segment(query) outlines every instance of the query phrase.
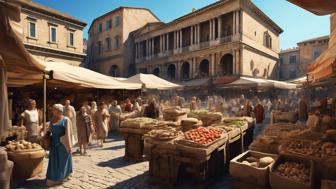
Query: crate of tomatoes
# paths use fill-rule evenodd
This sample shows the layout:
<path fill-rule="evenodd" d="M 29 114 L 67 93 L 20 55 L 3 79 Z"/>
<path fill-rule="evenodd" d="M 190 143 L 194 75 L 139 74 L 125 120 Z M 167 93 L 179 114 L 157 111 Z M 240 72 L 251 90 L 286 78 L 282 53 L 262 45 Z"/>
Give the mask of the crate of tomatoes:
<path fill-rule="evenodd" d="M 184 137 L 180 139 L 175 141 L 176 147 L 177 149 L 190 152 L 191 153 L 195 153 L 204 155 L 208 155 L 221 146 L 226 143 L 227 139 L 227 135 L 222 129 L 209 127 L 208 128 L 200 127 L 199 128 L 193 129 L 188 131 L 184 133 Z"/>

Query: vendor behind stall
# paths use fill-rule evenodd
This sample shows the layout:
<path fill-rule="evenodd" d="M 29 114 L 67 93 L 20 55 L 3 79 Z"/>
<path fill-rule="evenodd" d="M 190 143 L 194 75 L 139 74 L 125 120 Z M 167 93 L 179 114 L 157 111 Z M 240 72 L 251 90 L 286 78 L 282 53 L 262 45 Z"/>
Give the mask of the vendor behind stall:
<path fill-rule="evenodd" d="M 21 126 L 25 126 L 27 130 L 28 134 L 27 135 L 27 141 L 34 142 L 34 143 L 38 142 L 38 138 L 41 127 L 39 126 L 40 120 L 41 122 L 40 118 L 39 113 L 36 107 L 36 101 L 32 99 L 29 99 L 28 108 L 21 114 L 21 118 L 19 124 Z"/>
<path fill-rule="evenodd" d="M 146 117 L 150 118 L 155 119 L 159 118 L 159 108 L 156 104 L 156 103 L 155 99 L 152 99 L 147 107 L 145 108 L 144 113 L 144 117 Z"/>

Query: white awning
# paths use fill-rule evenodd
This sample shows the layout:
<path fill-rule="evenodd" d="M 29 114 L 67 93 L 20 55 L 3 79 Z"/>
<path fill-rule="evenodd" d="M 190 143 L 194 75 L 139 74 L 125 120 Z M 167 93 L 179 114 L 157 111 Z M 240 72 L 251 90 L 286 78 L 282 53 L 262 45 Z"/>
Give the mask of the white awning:
<path fill-rule="evenodd" d="M 272 87 L 280 89 L 296 89 L 297 87 L 297 85 L 295 84 L 281 81 L 271 80 L 259 78 L 241 77 L 239 79 L 231 83 L 224 85 L 224 87 Z"/>
<path fill-rule="evenodd" d="M 125 82 L 130 83 L 138 83 L 144 85 L 145 88 L 148 89 L 153 89 L 166 90 L 180 88 L 181 86 L 179 85 L 165 80 L 152 74 L 144 74 L 140 73 L 125 80 Z"/>

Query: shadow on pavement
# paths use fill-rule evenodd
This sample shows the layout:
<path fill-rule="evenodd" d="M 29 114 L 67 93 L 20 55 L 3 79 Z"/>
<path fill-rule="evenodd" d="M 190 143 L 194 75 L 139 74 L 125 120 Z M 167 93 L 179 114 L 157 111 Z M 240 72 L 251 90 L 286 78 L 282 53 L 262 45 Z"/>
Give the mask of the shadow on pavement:
<path fill-rule="evenodd" d="M 125 167 L 133 164 L 135 164 L 124 159 L 124 157 L 118 157 L 113 159 L 112 159 L 108 161 L 102 162 L 97 164 L 97 166 L 104 167 L 109 167 L 115 169 Z"/>
<path fill-rule="evenodd" d="M 125 147 L 125 145 L 117 145 L 119 146 L 114 146 L 106 148 L 101 149 L 103 150 L 115 150 L 124 149 Z"/>
<path fill-rule="evenodd" d="M 46 188 L 46 180 L 44 179 L 37 179 L 31 178 L 33 179 L 30 179 L 26 181 L 12 181 L 11 183 L 11 187 L 9 188 L 14 189 L 25 188 L 29 189 L 27 188 L 38 189 L 42 189 Z"/>

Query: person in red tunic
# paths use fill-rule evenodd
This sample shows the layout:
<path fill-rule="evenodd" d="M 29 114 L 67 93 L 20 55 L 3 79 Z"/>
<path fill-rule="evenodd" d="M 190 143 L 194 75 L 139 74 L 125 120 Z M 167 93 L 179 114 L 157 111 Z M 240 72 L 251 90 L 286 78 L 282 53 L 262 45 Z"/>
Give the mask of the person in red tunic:
<path fill-rule="evenodd" d="M 264 108 L 260 101 L 259 101 L 256 106 L 254 110 L 254 111 L 256 118 L 256 122 L 258 123 L 262 123 L 264 119 L 264 115 L 265 111 L 264 113 Z"/>

